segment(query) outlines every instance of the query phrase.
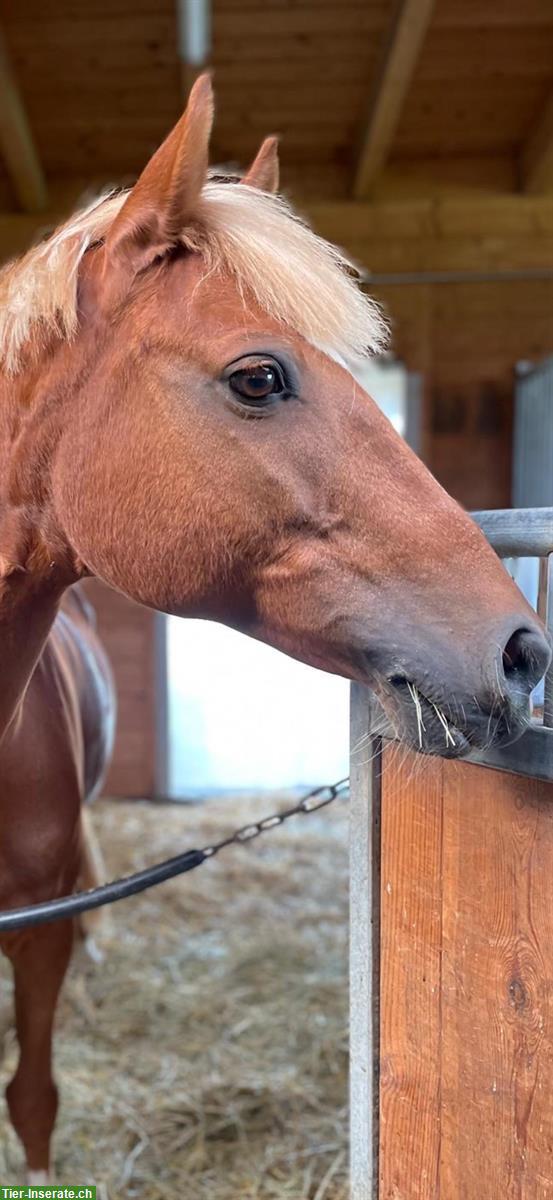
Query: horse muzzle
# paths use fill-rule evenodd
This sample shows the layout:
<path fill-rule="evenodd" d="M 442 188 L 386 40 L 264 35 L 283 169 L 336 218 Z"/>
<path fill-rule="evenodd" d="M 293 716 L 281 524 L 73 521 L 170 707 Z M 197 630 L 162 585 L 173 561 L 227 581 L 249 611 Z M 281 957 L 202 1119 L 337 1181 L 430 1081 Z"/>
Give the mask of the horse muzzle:
<path fill-rule="evenodd" d="M 364 656 L 370 681 L 386 714 L 399 738 L 420 752 L 450 758 L 461 758 L 474 749 L 483 749 L 516 741 L 527 728 L 531 714 L 531 693 L 546 671 L 551 660 L 550 640 L 538 621 L 525 616 L 524 620 L 504 623 L 488 641 L 489 651 L 475 664 L 470 653 L 448 653 L 445 646 L 436 644 L 425 653 L 423 666 L 418 656 L 397 655 L 397 651 L 388 656 L 380 649 L 377 663 L 371 652 Z"/>

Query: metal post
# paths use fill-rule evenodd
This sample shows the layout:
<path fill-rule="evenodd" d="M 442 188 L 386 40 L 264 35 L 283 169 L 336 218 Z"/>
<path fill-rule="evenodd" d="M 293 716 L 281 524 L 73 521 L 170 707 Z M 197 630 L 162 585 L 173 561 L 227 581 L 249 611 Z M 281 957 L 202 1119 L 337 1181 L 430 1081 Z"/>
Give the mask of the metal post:
<path fill-rule="evenodd" d="M 350 815 L 350 1172 L 351 1200 L 378 1200 L 379 1033 L 380 903 L 380 740 L 371 735 L 372 699 L 368 690 L 358 683 L 351 686 Z"/>
<path fill-rule="evenodd" d="M 545 611 L 544 620 L 549 631 L 553 634 L 553 554 L 549 554 L 546 561 L 545 574 Z M 546 675 L 544 685 L 544 725 L 548 728 L 553 728 L 553 662 Z"/>

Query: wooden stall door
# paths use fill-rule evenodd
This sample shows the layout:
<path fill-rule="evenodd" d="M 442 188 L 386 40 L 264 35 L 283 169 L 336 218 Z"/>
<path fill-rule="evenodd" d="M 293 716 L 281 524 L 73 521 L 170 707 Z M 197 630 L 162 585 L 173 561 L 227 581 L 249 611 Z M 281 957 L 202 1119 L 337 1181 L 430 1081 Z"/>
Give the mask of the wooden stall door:
<path fill-rule="evenodd" d="M 381 779 L 380 1043 L 378 1200 L 550 1200 L 553 1195 L 553 785 L 472 765 L 423 759 L 387 747 Z"/>

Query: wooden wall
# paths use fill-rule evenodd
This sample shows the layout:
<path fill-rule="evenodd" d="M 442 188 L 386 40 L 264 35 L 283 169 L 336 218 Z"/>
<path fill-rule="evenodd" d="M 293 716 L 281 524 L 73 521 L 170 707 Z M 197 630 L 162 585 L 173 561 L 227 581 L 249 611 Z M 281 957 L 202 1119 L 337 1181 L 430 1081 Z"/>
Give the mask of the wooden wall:
<path fill-rule="evenodd" d="M 161 701 L 158 682 L 158 642 L 156 623 L 160 618 L 152 611 L 132 602 L 97 580 L 91 580 L 86 583 L 87 593 L 96 611 L 99 630 L 114 670 L 118 700 L 118 717 L 115 750 L 105 789 L 107 794 L 116 796 L 147 797 L 155 795 L 159 788 L 158 767 L 158 711 Z"/>
<path fill-rule="evenodd" d="M 553 864 L 553 785 L 471 765 L 426 760 L 423 768 L 388 748 L 383 772 L 380 943 L 380 1152 L 378 1197 L 388 1200 L 490 1200 L 501 1197 L 523 1200 L 547 1200 L 553 1187 L 552 1145 L 553 1029 L 552 961 L 553 911 L 548 892 Z"/>

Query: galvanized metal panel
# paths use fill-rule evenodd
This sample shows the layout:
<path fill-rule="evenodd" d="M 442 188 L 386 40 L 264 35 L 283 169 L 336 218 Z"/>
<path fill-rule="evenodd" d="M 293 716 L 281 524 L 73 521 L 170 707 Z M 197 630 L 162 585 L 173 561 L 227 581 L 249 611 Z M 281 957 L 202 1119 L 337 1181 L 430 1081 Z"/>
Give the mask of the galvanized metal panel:
<path fill-rule="evenodd" d="M 354 683 L 351 688 L 350 831 L 350 1192 L 351 1200 L 375 1200 L 378 1195 L 379 1013 L 380 869 L 380 741 L 371 736 L 373 698 L 367 688 Z"/>
<path fill-rule="evenodd" d="M 519 508 L 531 508 L 553 504 L 553 356 L 526 374 L 519 375 L 516 386 L 513 455 L 513 505 Z"/>

